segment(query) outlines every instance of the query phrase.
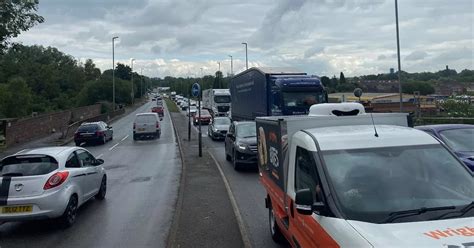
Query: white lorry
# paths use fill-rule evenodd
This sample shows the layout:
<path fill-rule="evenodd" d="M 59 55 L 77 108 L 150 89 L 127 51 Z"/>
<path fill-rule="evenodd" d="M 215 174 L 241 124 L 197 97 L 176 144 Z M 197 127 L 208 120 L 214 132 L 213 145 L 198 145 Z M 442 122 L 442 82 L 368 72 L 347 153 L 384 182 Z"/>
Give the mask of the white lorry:
<path fill-rule="evenodd" d="M 269 212 L 269 227 L 272 238 L 276 241 L 287 240 L 292 247 L 441 247 L 461 248 L 474 246 L 474 181 L 472 172 L 441 142 L 425 132 L 409 127 L 410 123 L 405 113 L 366 114 L 362 105 L 355 103 L 319 104 L 311 106 L 309 116 L 256 117 L 260 179 L 267 192 L 265 202 Z"/>
<path fill-rule="evenodd" d="M 231 97 L 229 89 L 206 89 L 208 90 L 203 90 L 202 95 L 202 101 L 204 109 L 208 109 L 212 116 L 229 116 L 230 112 L 231 104 Z"/>

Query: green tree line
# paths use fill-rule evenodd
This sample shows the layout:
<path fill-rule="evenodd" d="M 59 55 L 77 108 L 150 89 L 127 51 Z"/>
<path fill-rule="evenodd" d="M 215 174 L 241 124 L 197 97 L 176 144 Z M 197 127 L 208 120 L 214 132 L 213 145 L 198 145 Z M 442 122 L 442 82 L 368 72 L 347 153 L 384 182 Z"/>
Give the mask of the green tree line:
<path fill-rule="evenodd" d="M 71 56 L 64 53 L 53 47 L 27 46 L 16 44 L 6 49 L 0 56 L 0 117 L 21 117 L 29 115 L 33 112 L 40 113 L 94 104 L 98 102 L 112 102 L 112 70 L 107 70 L 101 73 L 90 58 L 83 64 Z M 132 100 L 131 96 L 132 86 L 131 78 L 132 74 L 129 66 L 118 63 L 116 67 L 116 104 L 130 104 Z M 133 84 L 134 98 L 141 98 L 153 84 L 150 79 L 134 72 L 134 79 Z"/>

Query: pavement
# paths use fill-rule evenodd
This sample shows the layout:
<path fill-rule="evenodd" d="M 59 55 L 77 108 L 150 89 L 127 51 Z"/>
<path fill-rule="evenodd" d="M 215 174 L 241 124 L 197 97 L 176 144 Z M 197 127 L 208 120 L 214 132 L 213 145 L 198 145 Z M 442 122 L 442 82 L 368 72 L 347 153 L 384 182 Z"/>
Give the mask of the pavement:
<path fill-rule="evenodd" d="M 224 140 L 213 140 L 208 137 L 208 126 L 203 124 L 202 131 L 203 155 L 210 154 L 212 163 L 218 169 L 225 184 L 229 197 L 232 201 L 234 209 L 243 238 L 244 242 L 247 247 L 265 248 L 283 248 L 289 245 L 275 243 L 272 239 L 269 231 L 268 214 L 268 210 L 265 206 L 264 200 L 266 196 L 266 192 L 259 180 L 257 165 L 251 165 L 236 172 L 231 163 L 225 160 Z M 176 128 L 178 121 L 182 122 L 186 131 L 183 139 L 187 139 L 187 120 L 185 111 L 181 111 L 180 114 L 172 114 L 172 116 L 181 116 L 173 119 Z M 193 126 L 193 139 L 197 139 L 197 128 Z M 197 148 L 193 146 L 191 151 L 197 154 Z"/>
<path fill-rule="evenodd" d="M 0 225 L 0 247 L 4 248 L 31 247 L 37 248 L 62 247 L 91 247 L 111 248 L 132 247 L 165 247 L 175 211 L 182 167 L 181 161 L 174 131 L 167 109 L 165 109 L 165 117 L 161 123 L 162 132 L 161 139 L 133 141 L 132 136 L 132 127 L 136 113 L 149 112 L 156 102 L 149 102 L 135 110 L 132 110 L 113 123 L 114 139 L 103 145 L 85 146 L 96 158 L 103 158 L 108 177 L 108 191 L 105 201 L 92 200 L 84 204 L 79 210 L 76 224 L 68 229 L 62 229 L 53 221 L 11 222 Z"/>
<path fill-rule="evenodd" d="M 183 171 L 179 193 L 177 207 L 177 214 L 175 217 L 168 242 L 168 247 L 224 247 L 228 248 L 237 247 L 249 247 L 248 242 L 245 242 L 246 238 L 242 234 L 241 225 L 227 190 L 226 185 L 213 159 L 204 146 L 201 158 L 198 155 L 198 134 L 193 127 L 192 130 L 191 141 L 187 140 L 188 134 L 188 126 L 187 117 L 179 113 L 171 113 L 178 140 L 180 145 L 183 164 Z"/>

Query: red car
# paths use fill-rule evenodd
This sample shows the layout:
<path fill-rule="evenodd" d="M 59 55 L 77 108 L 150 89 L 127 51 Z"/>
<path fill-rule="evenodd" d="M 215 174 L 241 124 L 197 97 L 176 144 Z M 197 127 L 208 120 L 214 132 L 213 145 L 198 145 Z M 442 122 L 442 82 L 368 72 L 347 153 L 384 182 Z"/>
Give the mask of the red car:
<path fill-rule="evenodd" d="M 156 113 L 161 117 L 165 116 L 164 115 L 164 111 L 163 107 L 159 106 L 154 107 L 152 108 L 152 112 Z"/>
<path fill-rule="evenodd" d="M 206 125 L 210 123 L 212 117 L 211 116 L 208 110 L 201 109 L 200 113 L 201 115 L 199 120 L 199 116 L 197 111 L 193 116 L 193 123 L 194 125 L 198 125 L 200 119 L 201 124 L 205 124 Z"/>

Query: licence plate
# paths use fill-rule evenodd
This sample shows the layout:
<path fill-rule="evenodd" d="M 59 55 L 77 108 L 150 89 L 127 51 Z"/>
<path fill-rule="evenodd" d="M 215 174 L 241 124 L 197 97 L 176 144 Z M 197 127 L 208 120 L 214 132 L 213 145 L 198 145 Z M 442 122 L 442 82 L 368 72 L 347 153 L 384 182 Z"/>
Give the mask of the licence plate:
<path fill-rule="evenodd" d="M 0 211 L 4 214 L 6 214 L 19 213 L 32 212 L 33 208 L 31 205 L 27 205 L 25 206 L 14 206 L 2 207 L 2 211 Z"/>
<path fill-rule="evenodd" d="M 145 129 L 143 128 L 139 128 L 138 131 L 145 131 Z"/>

